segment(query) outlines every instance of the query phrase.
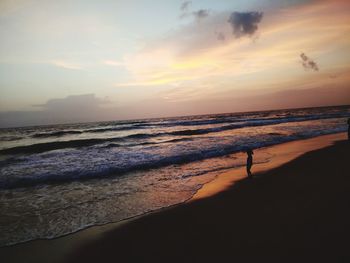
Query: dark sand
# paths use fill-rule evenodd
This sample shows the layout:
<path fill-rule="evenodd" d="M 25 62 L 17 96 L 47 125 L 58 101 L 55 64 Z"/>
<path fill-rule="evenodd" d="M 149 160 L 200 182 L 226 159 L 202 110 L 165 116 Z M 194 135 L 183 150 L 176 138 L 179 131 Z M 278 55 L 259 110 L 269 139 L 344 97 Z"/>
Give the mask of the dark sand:
<path fill-rule="evenodd" d="M 331 144 L 332 140 L 346 137 L 342 134 L 321 137 L 271 147 L 270 151 L 274 156 L 272 162 L 253 167 L 254 179 L 245 179 L 241 169 L 225 174 L 204 187 L 193 201 L 119 223 L 85 230 L 75 234 L 53 240 L 34 241 L 6 248 L 0 248 L 0 262 L 56 262 L 66 258 L 68 262 L 333 262 L 350 262 L 350 142 L 341 141 L 325 148 L 303 154 L 307 150 L 320 148 Z M 218 189 L 222 189 L 220 193 L 213 195 Z M 232 186 L 233 176 L 237 181 Z"/>
<path fill-rule="evenodd" d="M 102 237 L 74 251 L 70 262 L 269 262 L 350 262 L 350 142 L 342 141 L 332 146 L 308 153 L 280 167 L 258 175 L 253 179 L 243 179 L 228 190 L 214 196 L 145 216 L 107 233 Z"/>

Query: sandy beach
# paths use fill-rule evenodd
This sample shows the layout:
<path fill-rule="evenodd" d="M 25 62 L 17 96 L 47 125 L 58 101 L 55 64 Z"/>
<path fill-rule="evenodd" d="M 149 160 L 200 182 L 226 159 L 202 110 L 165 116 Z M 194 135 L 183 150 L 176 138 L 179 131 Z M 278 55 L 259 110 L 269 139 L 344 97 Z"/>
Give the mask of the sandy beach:
<path fill-rule="evenodd" d="M 348 167 L 350 146 L 346 140 L 346 133 L 341 133 L 287 143 L 255 151 L 255 155 L 264 150 L 269 152 L 272 157 L 270 162 L 253 166 L 254 179 L 246 179 L 245 168 L 236 169 L 221 175 L 205 186 L 188 202 L 114 224 L 94 227 L 63 237 L 52 240 L 39 240 L 0 249 L 1 257 L 7 262 L 227 262 L 349 262 L 348 239 L 350 232 L 350 214 L 349 210 L 350 198 L 350 182 Z"/>

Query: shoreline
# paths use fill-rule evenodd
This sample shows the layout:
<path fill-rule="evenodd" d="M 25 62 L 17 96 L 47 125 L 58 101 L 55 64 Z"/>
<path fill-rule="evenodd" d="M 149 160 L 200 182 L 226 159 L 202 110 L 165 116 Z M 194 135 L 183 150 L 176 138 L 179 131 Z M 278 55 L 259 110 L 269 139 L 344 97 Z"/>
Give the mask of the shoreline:
<path fill-rule="evenodd" d="M 273 156 L 269 162 L 257 164 L 253 164 L 252 169 L 252 174 L 260 174 L 272 169 L 274 169 L 295 159 L 308 152 L 324 148 L 330 146 L 335 142 L 339 140 L 346 139 L 346 133 L 341 132 L 333 134 L 323 135 L 311 138 L 298 140 L 275 145 L 261 148 L 254 150 L 254 155 L 257 156 L 262 152 L 268 153 Z M 197 192 L 189 201 L 193 201 L 212 196 L 233 186 L 237 182 L 247 177 L 245 166 L 243 167 L 239 167 L 218 175 L 216 178 L 204 185 Z"/>
<path fill-rule="evenodd" d="M 10 260 L 7 262 L 22 262 L 21 259 L 25 259 L 26 262 L 46 262 L 50 257 L 50 262 L 63 262 L 66 256 L 74 252 L 77 248 L 100 239 L 117 229 L 128 228 L 128 225 L 136 221 L 141 221 L 145 218 L 171 211 L 191 204 L 204 199 L 210 200 L 213 196 L 231 189 L 233 185 L 246 177 L 245 167 L 240 167 L 219 175 L 213 180 L 205 185 L 189 200 L 183 203 L 177 204 L 130 218 L 114 223 L 110 223 L 100 226 L 92 226 L 64 236 L 48 240 L 35 240 L 0 248 L 0 253 Z M 253 165 L 252 173 L 257 175 L 257 179 L 260 179 L 259 175 L 286 164 L 307 153 L 324 148 L 333 144 L 338 140 L 345 139 L 346 133 L 337 133 L 335 134 L 326 135 L 271 146 L 255 150 L 255 156 L 263 151 L 272 154 L 272 160 L 266 163 Z M 47 251 L 46 256 L 40 251 L 44 248 Z"/>

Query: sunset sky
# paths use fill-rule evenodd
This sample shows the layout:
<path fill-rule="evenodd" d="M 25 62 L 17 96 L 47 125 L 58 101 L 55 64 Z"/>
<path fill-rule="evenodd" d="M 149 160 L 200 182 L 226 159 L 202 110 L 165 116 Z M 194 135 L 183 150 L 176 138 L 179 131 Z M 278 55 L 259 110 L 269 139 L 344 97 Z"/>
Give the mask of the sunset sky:
<path fill-rule="evenodd" d="M 233 0 L 194 0 L 190 1 L 166 0 L 139 0 L 91 1 L 87 0 L 63 1 L 0 0 L 0 127 L 84 121 L 112 120 L 259 110 L 299 107 L 350 104 L 350 0 Z"/>

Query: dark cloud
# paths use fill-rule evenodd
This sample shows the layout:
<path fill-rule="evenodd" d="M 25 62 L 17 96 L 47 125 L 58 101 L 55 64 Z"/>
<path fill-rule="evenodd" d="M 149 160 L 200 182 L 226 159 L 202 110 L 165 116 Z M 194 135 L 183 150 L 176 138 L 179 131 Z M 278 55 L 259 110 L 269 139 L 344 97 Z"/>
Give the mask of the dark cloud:
<path fill-rule="evenodd" d="M 201 9 L 200 10 L 192 12 L 192 14 L 195 18 L 199 20 L 204 18 L 208 16 L 209 16 L 209 10 Z"/>
<path fill-rule="evenodd" d="M 303 53 L 301 53 L 300 55 L 302 62 L 301 60 L 302 64 L 302 67 L 303 65 L 304 69 L 308 70 L 310 69 L 315 71 L 319 71 L 319 68 L 316 62 Z"/>
<path fill-rule="evenodd" d="M 63 123 L 84 122 L 113 119 L 118 110 L 117 108 L 109 107 L 104 107 L 111 103 L 105 99 L 96 97 L 94 94 L 84 94 L 82 95 L 75 95 L 62 98 L 54 98 L 47 101 L 46 103 L 38 105 L 33 105 L 37 109 L 32 111 L 16 111 L 0 112 L 0 127 L 6 127 L 50 124 Z"/>
<path fill-rule="evenodd" d="M 76 112 L 94 109 L 98 107 L 102 104 L 109 102 L 106 100 L 98 98 L 93 94 L 84 94 L 82 95 L 73 95 L 63 98 L 56 98 L 48 100 L 45 104 L 39 105 L 35 105 L 33 106 L 38 106 L 44 109 L 44 110 L 51 111 L 59 112 L 64 111 L 74 111 Z"/>
<path fill-rule="evenodd" d="M 189 8 L 190 4 L 191 6 L 191 1 L 185 1 L 181 4 L 180 9 L 182 12 L 187 12 Z"/>
<path fill-rule="evenodd" d="M 250 36 L 254 34 L 257 30 L 258 29 L 258 25 L 261 21 L 263 17 L 263 13 L 261 12 L 233 12 L 230 16 L 228 21 L 232 27 L 234 36 L 238 38 L 244 36 Z"/>

